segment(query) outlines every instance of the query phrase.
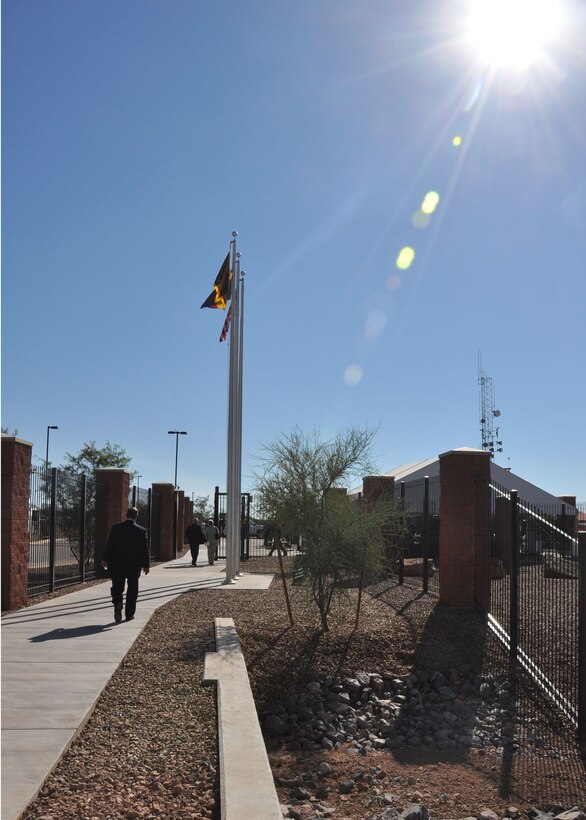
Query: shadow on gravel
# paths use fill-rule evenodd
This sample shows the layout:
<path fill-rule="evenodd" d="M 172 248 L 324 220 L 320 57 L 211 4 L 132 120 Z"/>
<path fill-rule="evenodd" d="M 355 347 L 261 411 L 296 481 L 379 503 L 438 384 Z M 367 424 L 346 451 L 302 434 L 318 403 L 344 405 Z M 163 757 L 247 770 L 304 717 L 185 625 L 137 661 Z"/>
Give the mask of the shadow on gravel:
<path fill-rule="evenodd" d="M 543 784 L 543 792 L 560 795 L 573 795 L 586 805 L 586 766 L 577 742 L 575 728 L 527 676 L 510 664 L 507 654 L 476 611 L 471 609 L 454 609 L 441 604 L 434 597 L 391 581 L 374 589 L 373 597 L 386 604 L 407 623 L 414 642 L 412 671 L 415 693 L 430 685 L 424 674 L 441 672 L 446 679 L 445 683 L 457 696 L 453 699 L 445 691 L 447 711 L 454 713 L 454 732 L 458 737 L 459 749 L 439 748 L 435 745 L 416 742 L 415 748 L 405 745 L 393 751 L 396 760 L 407 763 L 459 762 L 469 757 L 473 747 L 481 754 L 497 752 L 500 762 L 495 772 L 501 797 L 510 798 L 527 782 Z M 415 731 L 422 714 L 408 698 L 396 722 L 404 728 L 406 736 Z M 468 684 L 462 689 L 461 684 L 465 677 Z"/>

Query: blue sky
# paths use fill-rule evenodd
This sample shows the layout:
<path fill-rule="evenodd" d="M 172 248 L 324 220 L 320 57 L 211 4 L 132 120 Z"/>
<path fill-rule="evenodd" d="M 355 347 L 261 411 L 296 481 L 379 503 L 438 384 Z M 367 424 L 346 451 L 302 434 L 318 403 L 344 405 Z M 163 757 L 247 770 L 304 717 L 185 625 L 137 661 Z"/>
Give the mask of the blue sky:
<path fill-rule="evenodd" d="M 175 428 L 189 431 L 179 442 L 178 484 L 188 493 L 207 494 L 225 483 L 228 345 L 217 342 L 225 314 L 201 308 L 236 230 L 246 272 L 243 422 L 243 485 L 245 489 L 262 445 L 296 425 L 328 436 L 351 424 L 379 426 L 375 449 L 380 470 L 436 455 L 458 446 L 480 446 L 478 356 L 494 385 L 504 451 L 496 461 L 554 494 L 575 494 L 586 502 L 584 407 L 586 208 L 586 16 L 579 0 L 562 0 L 561 26 L 539 57 L 523 70 L 488 61 L 465 34 L 468 0 L 240 2 L 189 0 L 4 0 L 2 7 L 3 208 L 2 213 L 2 424 L 34 443 L 35 460 L 44 458 L 47 424 L 60 425 L 51 435 L 51 460 L 58 464 L 89 440 L 118 442 L 126 449 L 143 485 L 174 479 Z M 416 228 L 411 220 L 430 191 L 440 196 L 426 228 Z M 416 251 L 412 265 L 400 270 L 395 261 L 404 246 Z"/>

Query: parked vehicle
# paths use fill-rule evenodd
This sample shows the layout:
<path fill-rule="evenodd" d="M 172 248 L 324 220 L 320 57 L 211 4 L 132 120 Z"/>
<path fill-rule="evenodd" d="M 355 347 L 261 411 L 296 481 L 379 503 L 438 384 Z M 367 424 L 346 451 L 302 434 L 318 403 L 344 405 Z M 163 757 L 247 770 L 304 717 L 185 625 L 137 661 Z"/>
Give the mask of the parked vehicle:
<path fill-rule="evenodd" d="M 265 530 L 265 526 L 261 523 L 253 520 L 254 519 L 249 519 L 248 527 L 249 537 L 262 538 Z"/>

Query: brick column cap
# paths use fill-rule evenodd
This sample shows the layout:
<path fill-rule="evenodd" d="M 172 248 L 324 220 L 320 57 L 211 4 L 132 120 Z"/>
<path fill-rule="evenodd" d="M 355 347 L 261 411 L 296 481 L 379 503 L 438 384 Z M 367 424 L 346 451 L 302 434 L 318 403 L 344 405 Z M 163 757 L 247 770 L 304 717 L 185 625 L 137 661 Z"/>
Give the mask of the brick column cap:
<path fill-rule="evenodd" d="M 455 454 L 478 455 L 483 455 L 490 458 L 490 452 L 486 450 L 479 448 L 462 447 L 451 450 L 445 452 L 439 455 L 440 459 L 446 456 Z"/>
<path fill-rule="evenodd" d="M 109 467 L 105 467 L 103 468 L 96 468 L 96 472 L 128 472 L 130 476 L 130 472 L 124 468 Z"/>
<path fill-rule="evenodd" d="M 2 433 L 1 437 L 3 441 L 9 441 L 33 447 L 33 443 L 27 440 L 22 439 L 18 437 L 13 436 Z"/>
<path fill-rule="evenodd" d="M 170 487 L 175 490 L 174 484 L 171 482 L 155 482 L 151 485 L 153 486 L 162 487 Z"/>

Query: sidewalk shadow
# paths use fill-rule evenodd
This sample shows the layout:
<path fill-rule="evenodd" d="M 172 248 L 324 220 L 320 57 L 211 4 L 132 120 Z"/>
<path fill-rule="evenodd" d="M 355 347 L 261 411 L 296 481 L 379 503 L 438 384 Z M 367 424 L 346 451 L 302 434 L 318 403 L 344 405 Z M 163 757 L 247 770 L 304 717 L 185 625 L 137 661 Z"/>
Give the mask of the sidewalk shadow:
<path fill-rule="evenodd" d="M 57 628 L 45 633 L 30 638 L 28 642 L 42 642 L 50 640 L 55 640 L 87 636 L 111 630 L 111 625 L 89 625 L 70 628 Z"/>

